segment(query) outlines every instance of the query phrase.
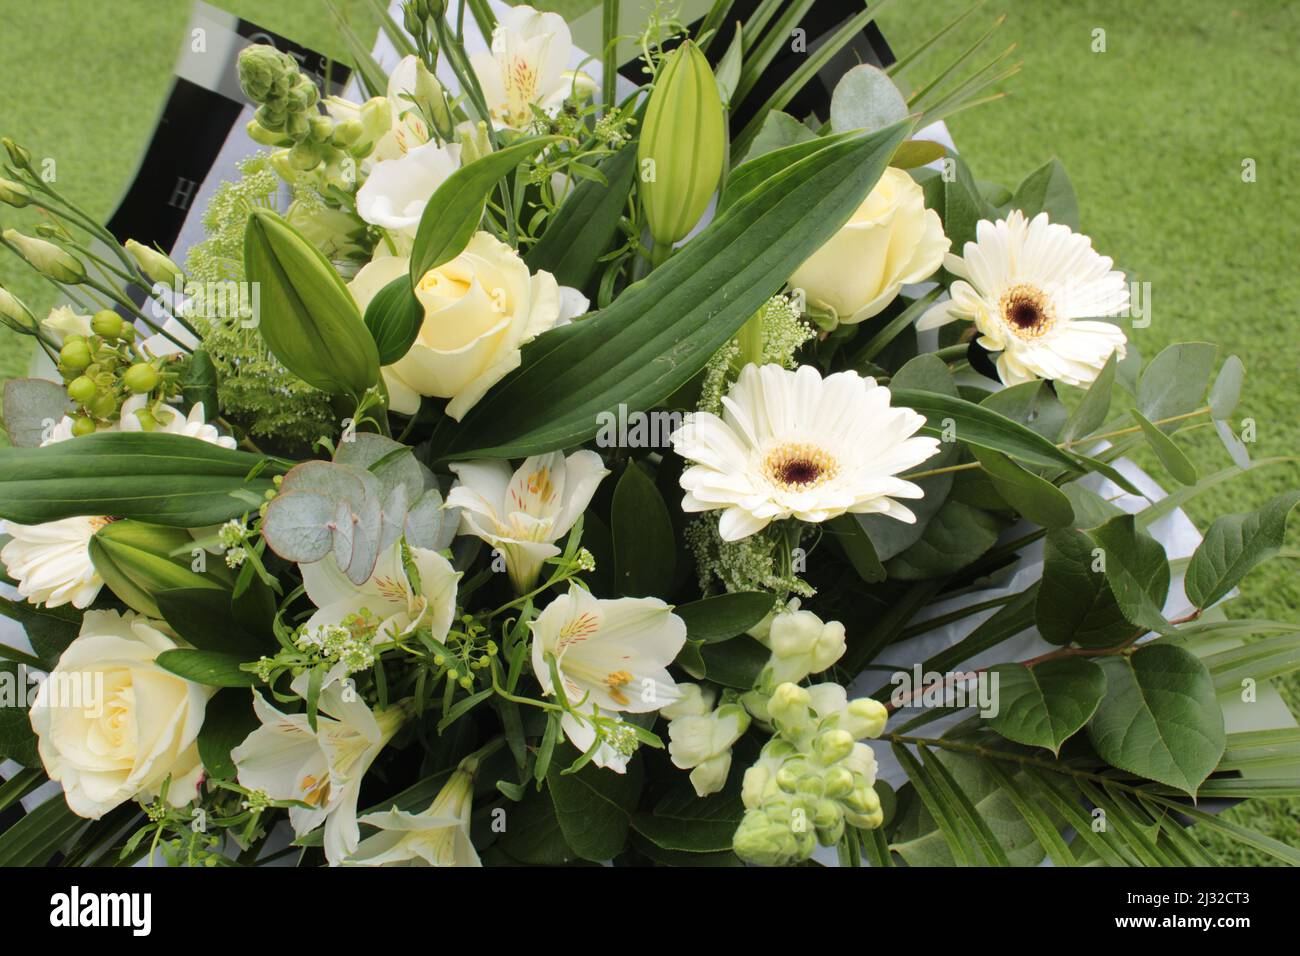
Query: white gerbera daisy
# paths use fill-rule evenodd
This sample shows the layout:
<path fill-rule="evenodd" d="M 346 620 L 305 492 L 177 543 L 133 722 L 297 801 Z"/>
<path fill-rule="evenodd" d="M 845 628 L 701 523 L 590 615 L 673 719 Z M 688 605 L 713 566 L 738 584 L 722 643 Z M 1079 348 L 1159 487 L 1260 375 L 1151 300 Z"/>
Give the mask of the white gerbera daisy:
<path fill-rule="evenodd" d="M 922 498 L 922 488 L 895 476 L 925 461 L 938 451 L 938 439 L 914 436 L 926 419 L 910 408 L 890 406 L 890 390 L 849 370 L 823 378 L 813 366 L 802 366 L 794 372 L 775 364 L 745 367 L 724 401 L 723 417 L 704 412 L 691 413 L 671 438 L 676 452 L 696 463 L 682 474 L 683 511 L 698 512 L 723 509 L 718 528 L 723 540 L 736 541 L 758 532 L 773 521 L 793 517 L 809 522 L 822 522 L 845 513 L 879 513 L 911 524 L 915 515 L 894 498 Z"/>
<path fill-rule="evenodd" d="M 962 256 L 947 254 L 944 267 L 959 278 L 950 288 L 950 299 L 934 306 L 916 323 L 919 330 L 934 328 L 958 319 L 971 320 L 981 334 L 977 344 L 992 352 L 999 352 L 996 363 L 1000 379 L 1009 386 L 1044 378 L 1084 387 L 1093 381 L 1112 353 L 1125 356 L 1126 338 L 1121 327 L 1097 318 L 1123 314 L 1130 302 L 1125 274 L 1112 269 L 1112 260 L 1093 251 L 1090 238 L 1073 232 L 1066 225 L 1050 223 L 1045 212 L 1028 221 L 1020 210 L 1013 210 L 1005 220 L 978 222 L 976 242 L 966 242 Z"/>

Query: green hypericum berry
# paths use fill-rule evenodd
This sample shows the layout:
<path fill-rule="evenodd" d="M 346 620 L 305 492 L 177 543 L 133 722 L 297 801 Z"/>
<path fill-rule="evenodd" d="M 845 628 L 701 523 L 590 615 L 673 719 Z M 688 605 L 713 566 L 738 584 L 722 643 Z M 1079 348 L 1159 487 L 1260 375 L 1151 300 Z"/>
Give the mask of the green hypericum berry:
<path fill-rule="evenodd" d="M 136 394 L 142 394 L 150 392 L 157 386 L 159 379 L 159 373 L 155 367 L 147 363 L 138 363 L 129 367 L 123 376 L 123 383 L 127 389 Z"/>
<path fill-rule="evenodd" d="M 86 409 L 96 418 L 103 420 L 108 418 L 117 411 L 117 398 L 110 392 L 98 392 L 90 401 L 85 404 Z"/>
<path fill-rule="evenodd" d="M 82 337 L 70 337 L 64 343 L 60 352 L 60 363 L 66 368 L 76 371 L 84 370 L 91 362 L 91 354 L 89 346 Z"/>
<path fill-rule="evenodd" d="M 82 437 L 96 432 L 96 424 L 90 417 L 82 416 L 74 420 L 72 427 L 72 434 L 76 437 Z"/>
<path fill-rule="evenodd" d="M 83 375 L 75 379 L 69 384 L 67 389 L 69 397 L 75 402 L 84 406 L 94 398 L 98 390 L 94 381 Z"/>
<path fill-rule="evenodd" d="M 106 339 L 115 339 L 119 337 L 124 323 L 121 317 L 115 311 L 108 309 L 97 311 L 92 318 L 91 325 L 93 331 Z"/>

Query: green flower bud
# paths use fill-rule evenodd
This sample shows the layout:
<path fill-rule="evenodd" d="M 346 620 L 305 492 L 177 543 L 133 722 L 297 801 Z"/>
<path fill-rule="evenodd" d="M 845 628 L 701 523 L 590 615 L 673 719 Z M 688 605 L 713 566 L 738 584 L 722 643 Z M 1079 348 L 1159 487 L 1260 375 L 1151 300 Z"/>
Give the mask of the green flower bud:
<path fill-rule="evenodd" d="M 365 139 L 373 144 L 391 129 L 392 123 L 392 110 L 386 97 L 374 97 L 361 105 L 358 116 L 364 132 Z"/>
<path fill-rule="evenodd" d="M 724 162 L 727 136 L 724 112 L 715 76 L 699 46 L 688 40 L 666 57 L 648 102 L 638 148 L 641 201 L 651 233 L 658 244 L 670 245 L 686 236 L 702 216 L 719 182 Z"/>
<path fill-rule="evenodd" d="M 288 105 L 291 110 L 300 111 L 307 110 L 316 105 L 319 99 L 319 91 L 313 82 L 306 76 L 299 74 L 299 78 L 291 87 L 288 94 Z"/>
<path fill-rule="evenodd" d="M 840 719 L 840 725 L 856 739 L 877 738 L 883 731 L 888 719 L 888 712 L 882 703 L 871 698 L 860 698 L 849 702 Z"/>
<path fill-rule="evenodd" d="M 21 300 L 14 296 L 5 289 L 0 286 L 0 319 L 8 326 L 15 331 L 26 334 L 31 334 L 35 332 L 37 324 L 34 316 Z"/>
<path fill-rule="evenodd" d="M 4 231 L 3 236 L 6 241 L 15 246 L 26 261 L 38 272 L 47 277 L 64 284 L 78 284 L 85 280 L 86 272 L 83 263 L 61 248 L 44 240 L 26 236 L 11 228 Z"/>
<path fill-rule="evenodd" d="M 291 57 L 266 44 L 256 44 L 243 49 L 238 59 L 238 72 L 241 89 L 251 102 L 262 103 L 278 88 L 282 91 L 287 87 L 287 78 L 296 75 L 298 71 L 296 61 Z"/>
<path fill-rule="evenodd" d="M 83 375 L 73 380 L 68 386 L 67 391 L 70 398 L 79 405 L 87 405 L 96 395 L 98 391 L 95 381 Z"/>
<path fill-rule="evenodd" d="M 432 122 L 440 138 L 447 140 L 452 138 L 454 131 L 454 122 L 448 106 L 443 88 L 434 75 L 427 69 L 422 60 L 417 59 L 414 99 L 422 114 Z"/>
<path fill-rule="evenodd" d="M 90 539 L 89 552 L 96 570 L 116 596 L 136 611 L 156 619 L 164 618 L 157 603 L 157 595 L 164 591 L 179 589 L 230 589 L 233 584 L 233 575 L 221 560 L 208 561 L 204 572 L 195 572 L 191 567 L 194 540 L 186 529 L 156 526 L 132 520 L 110 522 Z"/>
<path fill-rule="evenodd" d="M 19 208 L 29 205 L 32 200 L 30 191 L 23 184 L 4 178 L 0 176 L 0 201 Z"/>
<path fill-rule="evenodd" d="M 286 120 L 285 127 L 287 134 L 296 141 L 301 141 L 307 137 L 311 128 L 310 119 L 307 115 L 300 113 L 290 113 Z"/>
<path fill-rule="evenodd" d="M 153 282 L 173 286 L 184 283 L 184 275 L 171 259 L 161 252 L 143 245 L 129 238 L 123 246 L 136 262 L 144 274 Z"/>
<path fill-rule="evenodd" d="M 138 363 L 133 365 L 124 373 L 122 381 L 127 389 L 136 394 L 143 394 L 151 392 L 157 386 L 159 379 L 159 371 L 150 363 Z"/>
<path fill-rule="evenodd" d="M 786 682 L 778 686 L 774 692 L 768 704 L 768 711 L 772 719 L 780 724 L 783 729 L 797 732 L 811 723 L 811 698 L 807 691 L 795 684 Z"/>
<path fill-rule="evenodd" d="M 76 437 L 82 437 L 94 433 L 97 429 L 96 423 L 91 418 L 84 416 L 80 416 L 73 421 L 72 429 L 72 434 Z"/>
<path fill-rule="evenodd" d="M 329 142 L 334 130 L 334 123 L 328 116 L 318 115 L 310 118 L 310 138 L 314 143 L 323 144 Z"/>
<path fill-rule="evenodd" d="M 304 140 L 294 145 L 289 151 L 289 162 L 294 169 L 302 171 L 309 171 L 315 168 L 320 164 L 321 158 L 319 147 L 308 140 Z"/>
<path fill-rule="evenodd" d="M 363 134 L 364 130 L 361 123 L 355 120 L 348 120 L 334 126 L 330 140 L 333 145 L 340 148 L 347 148 L 357 143 Z"/>
<path fill-rule="evenodd" d="M 252 140 L 261 145 L 275 147 L 288 146 L 292 141 L 287 136 L 260 123 L 256 119 L 250 121 L 246 126 L 247 133 Z"/>
<path fill-rule="evenodd" d="M 94 417 L 101 420 L 107 420 L 118 411 L 118 402 L 115 394 L 107 391 L 102 391 L 96 393 L 85 406 L 87 411 Z"/>
<path fill-rule="evenodd" d="M 881 806 L 878 796 L 872 787 L 864 783 L 854 787 L 850 794 L 843 799 L 844 805 L 858 814 L 870 814 L 879 810 Z"/>
<path fill-rule="evenodd" d="M 251 214 L 245 232 L 244 255 L 247 280 L 260 283 L 260 310 L 256 320 L 265 343 L 287 369 L 312 386 L 331 394 L 349 394 L 357 398 L 379 381 L 378 350 L 352 296 L 338 273 L 314 246 L 276 213 L 259 209 Z"/>
<path fill-rule="evenodd" d="M 457 138 L 462 147 L 461 156 L 462 165 L 466 165 L 492 152 L 492 148 L 486 125 L 482 120 L 476 124 L 462 123 L 457 131 Z"/>
<path fill-rule="evenodd" d="M 842 798 L 851 793 L 854 787 L 854 776 L 852 772 L 843 766 L 828 767 L 824 774 L 826 796 L 836 799 Z"/>
<path fill-rule="evenodd" d="M 120 316 L 114 311 L 110 309 L 104 309 L 95 313 L 91 321 L 91 327 L 95 334 L 110 340 L 121 337 L 122 329 L 125 324 Z"/>
<path fill-rule="evenodd" d="M 814 741 L 814 750 L 821 763 L 827 766 L 837 763 L 848 755 L 852 751 L 855 742 L 853 736 L 847 731 L 840 729 L 832 729 L 821 732 Z"/>
<path fill-rule="evenodd" d="M 79 336 L 69 336 L 64 342 L 60 351 L 60 364 L 69 370 L 80 371 L 90 365 L 92 359 L 90 349 L 85 339 Z"/>
<path fill-rule="evenodd" d="M 31 157 L 29 152 L 25 148 L 15 143 L 10 137 L 2 137 L 0 141 L 3 145 L 13 165 L 21 169 L 29 169 L 31 166 Z"/>
<path fill-rule="evenodd" d="M 289 115 L 280 107 L 269 104 L 264 104 L 255 111 L 253 122 L 268 130 L 276 132 L 284 132 Z"/>
<path fill-rule="evenodd" d="M 787 823 L 772 819 L 766 810 L 749 810 L 745 814 L 733 837 L 733 850 L 741 859 L 754 864 L 768 866 L 785 866 L 807 857 L 802 851 L 800 838 Z M 808 846 L 808 855 L 813 847 Z"/>

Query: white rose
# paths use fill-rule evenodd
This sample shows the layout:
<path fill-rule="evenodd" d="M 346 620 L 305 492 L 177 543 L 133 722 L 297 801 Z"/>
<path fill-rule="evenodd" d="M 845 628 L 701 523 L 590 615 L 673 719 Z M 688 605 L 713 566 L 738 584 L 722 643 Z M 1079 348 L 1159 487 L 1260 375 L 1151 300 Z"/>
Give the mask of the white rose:
<path fill-rule="evenodd" d="M 180 807 L 194 799 L 204 771 L 195 744 L 213 688 L 192 683 L 155 665 L 157 655 L 178 645 L 134 612 L 87 611 L 80 634 L 63 653 L 55 669 L 42 684 L 29 715 L 48 776 L 62 784 L 69 807 L 80 816 L 96 819 L 133 797 L 153 798 L 169 775 L 168 801 Z"/>
<path fill-rule="evenodd" d="M 844 227 L 795 271 L 789 285 L 804 290 L 809 305 L 833 309 L 842 323 L 854 324 L 881 313 L 898 294 L 903 285 L 924 280 L 938 269 L 950 245 L 937 213 L 925 207 L 923 190 L 905 171 L 890 166 Z"/>
<path fill-rule="evenodd" d="M 426 205 L 438 187 L 460 167 L 460 146 L 456 144 L 442 146 L 433 141 L 411 149 L 400 157 L 375 163 L 366 180 L 357 193 L 357 212 L 367 222 L 387 229 L 414 235 Z"/>
<path fill-rule="evenodd" d="M 586 298 L 565 296 L 552 275 L 544 271 L 531 275 L 517 251 L 485 232 L 478 232 L 459 256 L 425 274 L 414 291 L 424 308 L 424 322 L 407 355 L 382 370 L 393 410 L 403 414 L 415 414 L 421 396 L 449 398 L 446 413 L 458 421 L 495 384 L 520 364 L 520 346 L 586 308 Z M 348 286 L 362 311 L 383 287 L 409 269 L 407 258 L 381 256 L 362 268 Z"/>

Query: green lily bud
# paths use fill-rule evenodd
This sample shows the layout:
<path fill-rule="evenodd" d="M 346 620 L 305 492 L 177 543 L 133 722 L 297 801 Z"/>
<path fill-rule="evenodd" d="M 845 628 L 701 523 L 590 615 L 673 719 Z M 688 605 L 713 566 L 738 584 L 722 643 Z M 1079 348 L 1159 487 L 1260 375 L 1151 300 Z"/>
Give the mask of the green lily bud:
<path fill-rule="evenodd" d="M 83 282 L 87 276 L 84 265 L 76 258 L 61 248 L 47 241 L 24 235 L 11 228 L 4 231 L 3 236 L 6 241 L 15 246 L 23 257 L 37 272 L 60 283 L 71 285 Z"/>
<path fill-rule="evenodd" d="M 305 238 L 274 212 L 258 209 L 251 214 L 245 231 L 244 254 L 247 280 L 259 283 L 261 305 L 256 320 L 266 344 L 287 369 L 314 387 L 331 394 L 349 394 L 358 398 L 379 380 L 378 349 L 347 286 L 325 257 Z"/>
<path fill-rule="evenodd" d="M 31 156 L 28 150 L 17 144 L 10 137 L 2 137 L 0 142 L 4 147 L 13 165 L 21 169 L 29 169 L 31 166 Z"/>
<path fill-rule="evenodd" d="M 154 282 L 172 286 L 184 282 L 184 276 L 182 272 L 169 257 L 157 250 L 143 245 L 130 238 L 123 245 L 145 275 Z"/>
<path fill-rule="evenodd" d="M 373 97 L 361 105 L 358 116 L 359 121 L 362 125 L 364 140 L 372 144 L 390 130 L 392 125 L 392 110 L 385 96 Z"/>
<path fill-rule="evenodd" d="M 230 589 L 233 585 L 233 575 L 222 561 L 209 561 L 203 573 L 191 570 L 193 539 L 185 529 L 163 527 L 132 520 L 121 520 L 108 523 L 91 537 L 89 548 L 90 555 L 96 570 L 116 596 L 133 609 L 151 618 L 163 618 L 156 599 L 160 592 L 177 589 Z M 184 549 L 178 556 L 171 556 L 177 549 Z"/>
<path fill-rule="evenodd" d="M 33 334 L 37 324 L 34 316 L 21 300 L 14 296 L 5 289 L 0 286 L 0 319 L 13 330 L 25 334 Z"/>
<path fill-rule="evenodd" d="M 20 209 L 30 204 L 32 198 L 29 190 L 22 184 L 0 177 L 0 201 Z"/>
<path fill-rule="evenodd" d="M 256 44 L 243 49 L 238 59 L 238 72 L 241 88 L 251 102 L 262 103 L 279 88 L 282 92 L 287 87 L 286 78 L 298 74 L 297 64 L 292 57 L 266 44 Z"/>
<path fill-rule="evenodd" d="M 687 41 L 669 54 L 662 65 L 647 106 L 638 148 L 641 200 L 651 234 L 658 244 L 669 245 L 685 237 L 702 216 L 719 182 L 724 163 L 727 135 L 723 108 L 714 74 L 704 55 L 693 42 Z"/>
<path fill-rule="evenodd" d="M 444 140 L 450 140 L 454 133 L 454 122 L 448 106 L 443 88 L 434 75 L 427 69 L 422 60 L 417 59 L 414 98 L 423 115 L 431 121 L 440 138 Z"/>

